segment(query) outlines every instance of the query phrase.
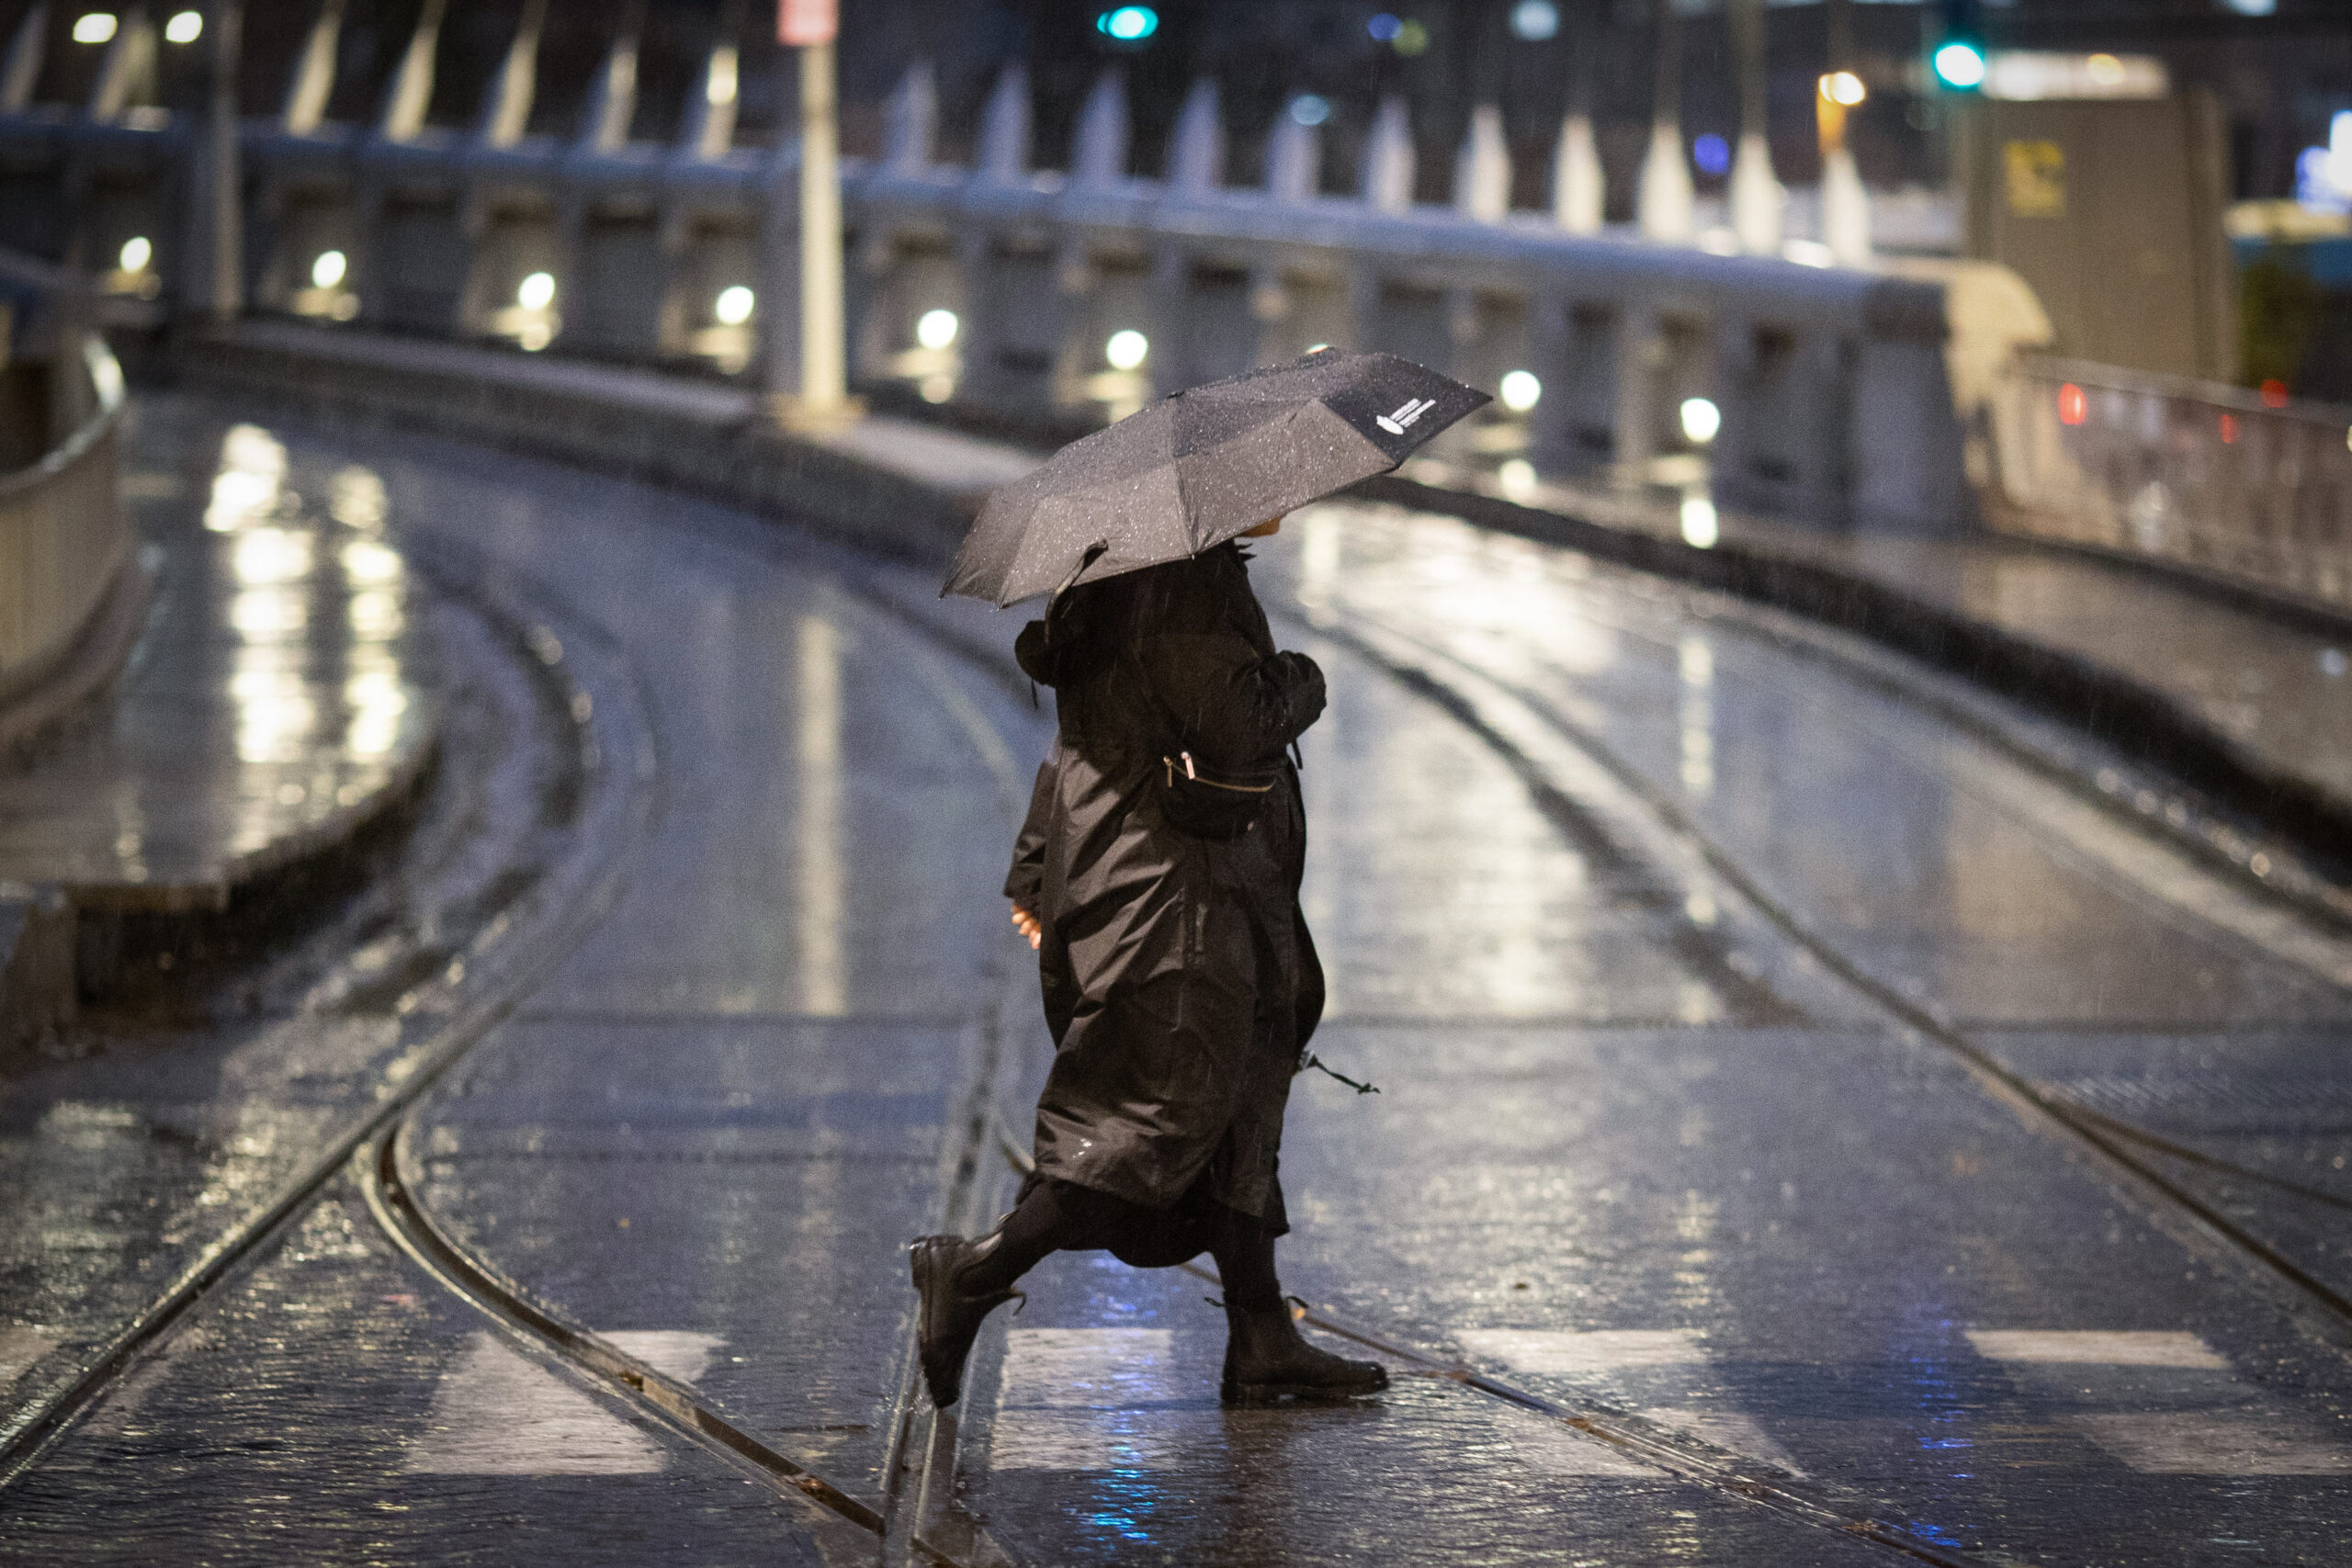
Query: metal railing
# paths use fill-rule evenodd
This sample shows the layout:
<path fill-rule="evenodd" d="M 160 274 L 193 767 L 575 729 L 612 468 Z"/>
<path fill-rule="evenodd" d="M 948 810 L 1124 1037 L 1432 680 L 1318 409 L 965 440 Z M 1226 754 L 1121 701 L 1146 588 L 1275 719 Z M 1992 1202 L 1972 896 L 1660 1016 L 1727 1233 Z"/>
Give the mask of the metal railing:
<path fill-rule="evenodd" d="M 67 438 L 29 467 L 0 476 L 0 699 L 12 697 L 41 681 L 71 652 L 130 560 L 132 538 L 119 496 L 118 445 L 124 404 L 123 375 L 101 340 L 91 334 L 81 337 L 79 366 L 61 355 L 60 373 L 87 375 L 94 410 Z"/>
<path fill-rule="evenodd" d="M 1996 482 L 1987 518 L 1999 529 L 2178 564 L 2338 606 L 2352 606 L 2352 411 L 2317 406 L 2270 406 L 2256 393 L 2229 387 L 2033 355 L 2015 364 L 1991 404 Z"/>

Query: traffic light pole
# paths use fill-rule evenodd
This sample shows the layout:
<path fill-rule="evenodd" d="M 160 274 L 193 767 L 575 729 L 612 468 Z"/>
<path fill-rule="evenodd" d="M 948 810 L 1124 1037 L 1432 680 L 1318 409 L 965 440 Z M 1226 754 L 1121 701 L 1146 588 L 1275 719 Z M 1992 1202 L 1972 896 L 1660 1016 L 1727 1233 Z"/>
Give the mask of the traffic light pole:
<path fill-rule="evenodd" d="M 838 12 L 831 0 L 783 0 L 779 7 L 779 39 L 798 50 L 800 106 L 798 249 L 799 376 L 797 393 L 775 399 L 775 412 L 787 428 L 811 433 L 832 430 L 857 421 L 863 406 L 847 395 L 843 246 L 835 54 Z"/>

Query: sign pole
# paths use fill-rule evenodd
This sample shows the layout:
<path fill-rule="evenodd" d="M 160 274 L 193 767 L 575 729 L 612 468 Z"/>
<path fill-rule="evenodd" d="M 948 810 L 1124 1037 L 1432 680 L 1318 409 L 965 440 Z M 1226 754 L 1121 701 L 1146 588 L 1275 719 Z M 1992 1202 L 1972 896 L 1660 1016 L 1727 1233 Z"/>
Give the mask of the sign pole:
<path fill-rule="evenodd" d="M 831 430 L 854 422 L 864 411 L 847 393 L 844 286 L 834 46 L 838 31 L 838 0 L 779 0 L 779 41 L 799 50 L 800 143 L 800 276 L 799 389 L 778 411 L 788 427 L 810 431 Z"/>

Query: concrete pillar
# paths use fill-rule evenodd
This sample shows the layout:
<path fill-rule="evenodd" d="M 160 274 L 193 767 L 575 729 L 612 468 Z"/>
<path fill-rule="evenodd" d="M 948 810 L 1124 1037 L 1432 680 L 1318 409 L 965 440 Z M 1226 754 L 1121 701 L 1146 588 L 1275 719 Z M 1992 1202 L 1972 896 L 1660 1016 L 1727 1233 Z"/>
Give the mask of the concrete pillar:
<path fill-rule="evenodd" d="M 918 60 L 908 65 L 886 106 L 884 166 L 894 175 L 913 175 L 928 169 L 934 162 L 937 121 L 937 98 L 933 66 L 929 60 Z"/>
<path fill-rule="evenodd" d="M 1454 208 L 1460 216 L 1483 223 L 1500 223 L 1509 212 L 1512 170 L 1499 107 L 1490 104 L 1474 107 L 1456 161 L 1453 191 Z"/>
<path fill-rule="evenodd" d="M 1764 0 L 1727 0 L 1741 110 L 1741 130 L 1730 183 L 1731 224 L 1743 248 L 1753 254 L 1778 254 L 1781 249 L 1786 193 L 1773 172 L 1769 146 Z"/>
<path fill-rule="evenodd" d="M 16 114 L 28 109 L 33 103 L 44 58 L 49 6 L 44 0 L 28 10 L 17 28 L 4 65 L 0 65 L 0 113 Z"/>
<path fill-rule="evenodd" d="M 243 13 L 243 0 L 214 0 L 209 27 L 213 35 L 209 133 L 209 288 L 207 310 L 215 327 L 226 327 L 238 318 L 243 302 L 243 214 L 239 92 Z"/>
<path fill-rule="evenodd" d="M 323 0 L 289 82 L 281 119 L 282 128 L 288 134 L 307 136 L 318 130 L 334 85 L 337 51 L 345 0 Z"/>
<path fill-rule="evenodd" d="M 724 158 L 731 149 L 740 94 L 738 49 L 733 41 L 722 39 L 709 50 L 696 89 L 689 94 L 677 146 L 680 154 L 691 159 L 709 161 Z"/>
<path fill-rule="evenodd" d="M 1220 112 L 1218 86 L 1214 77 L 1202 77 L 1193 82 L 1173 130 L 1167 181 L 1175 190 L 1189 196 L 1206 196 L 1222 186 L 1226 149 Z"/>
<path fill-rule="evenodd" d="M 1097 186 L 1115 184 L 1125 178 L 1130 130 L 1124 73 L 1114 65 L 1101 73 L 1083 105 L 1077 127 L 1069 172 L 1070 179 L 1078 185 Z"/>
<path fill-rule="evenodd" d="M 1411 209 L 1416 176 L 1416 156 L 1407 107 L 1402 97 L 1389 96 L 1381 102 L 1364 143 L 1360 189 L 1363 200 L 1378 212 L 1403 213 Z"/>
<path fill-rule="evenodd" d="M 1679 20 L 1672 0 L 1655 0 L 1657 28 L 1652 137 L 1640 175 L 1637 195 L 1637 218 L 1643 237 L 1661 243 L 1689 243 L 1693 234 L 1693 190 L 1679 120 L 1681 51 Z"/>
<path fill-rule="evenodd" d="M 1015 60 L 1005 64 L 985 107 L 978 146 L 978 175 L 984 179 L 1002 183 L 1016 183 L 1026 179 L 1029 171 L 1032 128 L 1032 107 L 1026 62 Z"/>
<path fill-rule="evenodd" d="M 1265 189 L 1278 199 L 1301 202 L 1314 199 L 1319 189 L 1320 127 L 1306 123 L 1287 108 L 1276 119 L 1269 136 L 1265 160 Z"/>
<path fill-rule="evenodd" d="M 1629 301 L 1619 313 L 1614 357 L 1618 373 L 1612 447 L 1614 481 L 1620 488 L 1637 489 L 1647 482 L 1652 459 L 1657 456 L 1657 406 L 1663 392 L 1668 351 L 1661 321 L 1655 307 L 1645 301 Z"/>
<path fill-rule="evenodd" d="M 438 30 L 447 10 L 447 0 L 426 0 L 403 55 L 385 95 L 379 123 L 379 135 L 387 141 L 402 142 L 413 141 L 426 120 L 434 88 Z"/>

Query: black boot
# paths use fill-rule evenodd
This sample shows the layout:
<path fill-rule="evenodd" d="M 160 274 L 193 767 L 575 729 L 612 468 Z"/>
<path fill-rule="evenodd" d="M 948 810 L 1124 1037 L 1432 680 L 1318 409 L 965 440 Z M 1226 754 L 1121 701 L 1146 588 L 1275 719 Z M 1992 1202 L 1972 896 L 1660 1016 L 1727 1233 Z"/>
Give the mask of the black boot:
<path fill-rule="evenodd" d="M 1266 1403 L 1287 1397 L 1330 1400 L 1373 1393 L 1387 1387 L 1388 1378 L 1377 1363 L 1343 1359 L 1307 1343 L 1299 1333 L 1288 1303 L 1262 1312 L 1250 1312 L 1227 1303 L 1229 1336 L 1220 1391 L 1222 1402 L 1229 1405 Z"/>
<path fill-rule="evenodd" d="M 1012 1288 L 975 1293 L 966 1292 L 957 1281 L 967 1266 L 989 1256 L 1001 1237 L 993 1234 L 976 1242 L 952 1235 L 925 1236 L 914 1241 L 910 1252 L 913 1283 L 920 1294 L 918 1346 L 924 1376 L 935 1406 L 944 1409 L 954 1404 L 960 1395 L 964 1366 L 979 1328 L 989 1311 L 1023 1293 Z"/>

